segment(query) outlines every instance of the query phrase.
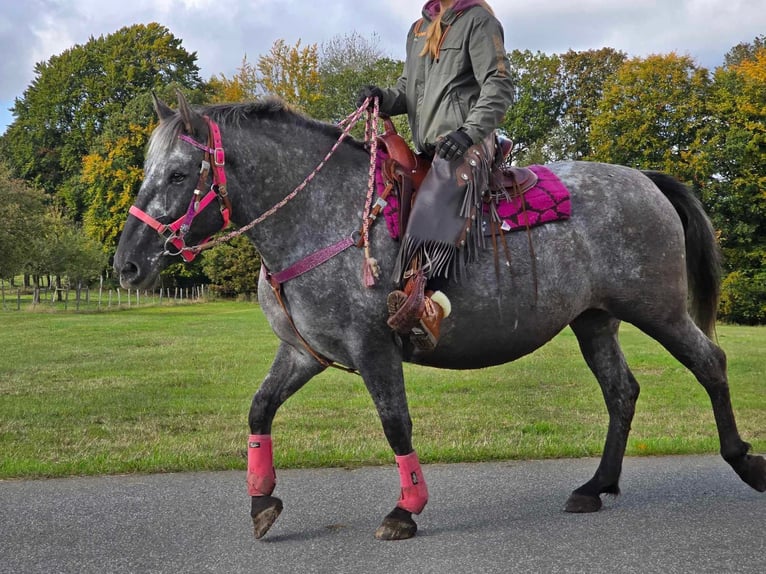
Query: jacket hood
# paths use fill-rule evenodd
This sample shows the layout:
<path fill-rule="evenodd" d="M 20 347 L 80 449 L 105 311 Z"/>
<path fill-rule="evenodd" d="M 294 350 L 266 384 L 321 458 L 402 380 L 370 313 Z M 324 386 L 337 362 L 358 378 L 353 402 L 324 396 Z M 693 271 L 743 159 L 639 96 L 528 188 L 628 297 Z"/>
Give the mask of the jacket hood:
<path fill-rule="evenodd" d="M 423 6 L 423 14 L 430 19 L 435 18 L 440 12 L 440 0 L 430 0 Z M 480 0 L 456 0 L 451 9 L 454 12 L 458 12 L 480 4 Z"/>

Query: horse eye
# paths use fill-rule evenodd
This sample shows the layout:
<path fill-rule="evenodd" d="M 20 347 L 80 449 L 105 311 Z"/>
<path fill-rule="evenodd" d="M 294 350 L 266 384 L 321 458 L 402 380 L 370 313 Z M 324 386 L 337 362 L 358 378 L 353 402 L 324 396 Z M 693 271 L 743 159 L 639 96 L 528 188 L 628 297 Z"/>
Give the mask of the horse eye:
<path fill-rule="evenodd" d="M 173 172 L 170 176 L 170 182 L 176 184 L 182 183 L 186 178 L 186 175 L 182 173 L 178 172 Z"/>

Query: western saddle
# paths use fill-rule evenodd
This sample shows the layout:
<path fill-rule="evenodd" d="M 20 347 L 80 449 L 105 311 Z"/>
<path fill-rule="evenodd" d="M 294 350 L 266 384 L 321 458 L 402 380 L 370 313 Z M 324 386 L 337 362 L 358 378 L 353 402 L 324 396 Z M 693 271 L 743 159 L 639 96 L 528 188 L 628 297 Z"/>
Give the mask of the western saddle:
<path fill-rule="evenodd" d="M 378 136 L 378 144 L 389 154 L 382 167 L 383 176 L 386 186 L 380 198 L 385 202 L 388 196 L 396 187 L 399 191 L 399 228 L 402 232 L 406 227 L 411 209 L 416 197 L 417 191 L 431 166 L 431 162 L 428 158 L 414 153 L 402 136 L 398 133 L 390 117 L 384 117 L 384 132 Z M 517 197 L 536 185 L 538 176 L 529 168 L 510 166 L 508 160 L 513 145 L 511 140 L 499 136 L 493 172 L 490 178 L 490 188 L 488 192 L 504 190 L 504 196 L 512 198 Z M 377 203 L 371 214 L 372 218 L 376 218 L 383 207 Z M 487 201 L 490 201 L 490 193 L 487 193 Z"/>

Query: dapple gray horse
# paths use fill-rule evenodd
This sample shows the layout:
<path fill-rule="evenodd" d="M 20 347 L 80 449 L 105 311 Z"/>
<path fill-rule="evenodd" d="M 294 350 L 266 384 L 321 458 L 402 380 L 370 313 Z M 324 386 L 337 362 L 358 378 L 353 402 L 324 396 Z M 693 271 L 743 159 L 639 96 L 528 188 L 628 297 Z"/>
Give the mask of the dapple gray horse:
<path fill-rule="evenodd" d="M 604 450 L 595 476 L 571 493 L 564 508 L 570 512 L 595 512 L 601 507 L 600 494 L 619 494 L 618 483 L 639 387 L 625 360 L 618 341 L 619 322 L 628 321 L 661 344 L 697 378 L 711 399 L 722 455 L 745 483 L 766 492 L 766 460 L 748 453 L 750 447 L 738 434 L 730 399 L 724 352 L 711 341 L 719 293 L 719 257 L 712 226 L 692 192 L 668 175 L 597 163 L 559 162 L 548 166 L 571 191 L 572 218 L 506 236 L 510 263 L 498 273 L 492 249 L 483 251 L 464 279 L 448 288 L 453 313 L 443 322 L 441 340 L 433 353 L 419 353 L 393 335 L 387 324 L 386 296 L 393 286 L 382 278 L 371 288 L 362 282 L 363 255 L 350 238 L 358 236 L 368 181 L 370 153 L 360 141 L 344 140 L 319 174 L 292 201 L 279 203 L 308 176 L 338 139 L 340 128 L 304 117 L 275 100 L 192 109 L 180 94 L 177 112 L 155 99 L 160 123 L 152 135 L 146 157 L 144 180 L 121 236 L 113 264 L 124 288 L 147 288 L 155 283 L 162 269 L 221 227 L 230 206 L 232 222 L 242 227 L 258 218 L 260 223 L 247 231 L 271 274 L 293 269 L 296 262 L 315 261 L 275 290 L 266 273 L 261 273 L 258 301 L 281 343 L 270 370 L 253 398 L 249 415 L 248 480 L 256 538 L 263 536 L 279 515 L 283 502 L 272 495 L 275 483 L 271 437 L 272 421 L 280 405 L 332 362 L 358 371 L 372 397 L 397 463 L 402 486 L 397 504 L 375 533 L 379 539 L 401 539 L 413 536 L 417 527 L 411 515 L 421 512 L 429 496 L 413 444 L 402 365 L 404 361 L 441 368 L 473 369 L 510 362 L 538 349 L 569 324 L 604 394 L 610 420 Z M 370 230 L 370 250 L 386 278 L 394 265 L 398 247 L 381 224 Z M 222 201 L 223 211 L 191 201 L 205 157 L 219 180 L 209 196 Z M 230 205 L 221 198 L 225 176 Z"/>

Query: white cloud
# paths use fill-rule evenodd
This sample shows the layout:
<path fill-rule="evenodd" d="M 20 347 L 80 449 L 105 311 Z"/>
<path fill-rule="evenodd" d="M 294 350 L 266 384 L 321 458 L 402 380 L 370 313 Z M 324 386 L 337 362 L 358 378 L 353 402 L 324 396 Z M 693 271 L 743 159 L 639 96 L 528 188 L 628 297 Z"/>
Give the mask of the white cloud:
<path fill-rule="evenodd" d="M 45 61 L 74 45 L 137 23 L 159 22 L 181 39 L 186 50 L 197 53 L 203 78 L 223 73 L 232 76 L 246 53 L 251 61 L 268 51 L 277 38 L 292 44 L 301 39 L 304 44 L 321 43 L 336 36 L 356 32 L 369 39 L 375 33 L 381 50 L 398 60 L 404 57 L 405 35 L 410 24 L 419 17 L 424 0 L 144 0 L 4 0 L 0 9 L 0 53 L 7 55 L 0 60 L 0 131 L 12 119 L 4 112 L 32 81 L 35 62 Z M 505 29 L 507 49 L 528 49 L 551 53 L 612 47 L 636 56 L 673 51 L 695 57 L 700 65 L 712 68 L 722 63 L 724 55 L 734 46 L 766 33 L 766 0 L 557 0 L 489 0 Z"/>

